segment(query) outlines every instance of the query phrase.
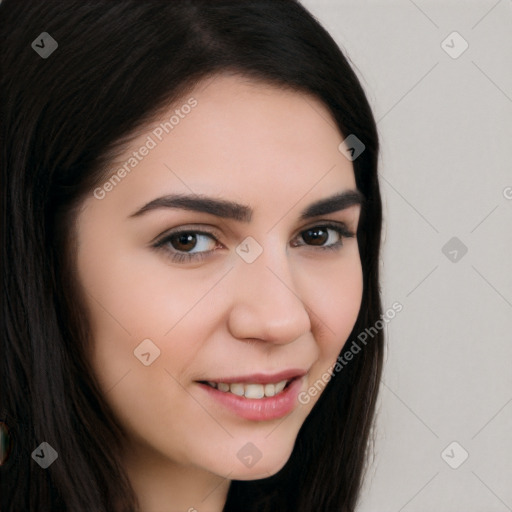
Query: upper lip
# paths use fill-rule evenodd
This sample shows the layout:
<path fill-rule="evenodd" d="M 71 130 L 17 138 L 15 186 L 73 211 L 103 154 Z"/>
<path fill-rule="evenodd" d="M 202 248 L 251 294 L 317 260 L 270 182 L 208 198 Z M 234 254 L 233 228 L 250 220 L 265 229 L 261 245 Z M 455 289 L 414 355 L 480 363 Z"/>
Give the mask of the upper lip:
<path fill-rule="evenodd" d="M 203 379 L 202 382 L 207 381 L 211 382 L 232 384 L 233 383 L 253 383 L 260 384 L 277 383 L 282 381 L 301 377 L 307 373 L 307 370 L 297 369 L 288 369 L 280 372 L 271 374 L 267 373 L 258 373 L 236 376 L 213 378 Z"/>

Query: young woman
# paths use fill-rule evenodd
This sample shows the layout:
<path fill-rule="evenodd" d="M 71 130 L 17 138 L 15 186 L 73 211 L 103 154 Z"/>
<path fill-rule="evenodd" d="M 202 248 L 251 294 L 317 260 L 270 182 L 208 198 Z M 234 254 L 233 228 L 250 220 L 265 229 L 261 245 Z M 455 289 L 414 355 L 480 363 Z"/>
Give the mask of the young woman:
<path fill-rule="evenodd" d="M 374 119 L 357 77 L 331 37 L 299 3 L 293 0 L 219 1 L 96 0 L 38 1 L 3 0 L 0 5 L 1 61 L 1 129 L 3 313 L 1 511 L 277 512 L 354 511 L 363 476 L 382 363 L 383 336 L 377 329 L 367 340 L 359 335 L 381 319 L 378 270 L 381 222 L 381 205 L 377 174 L 378 141 Z"/>

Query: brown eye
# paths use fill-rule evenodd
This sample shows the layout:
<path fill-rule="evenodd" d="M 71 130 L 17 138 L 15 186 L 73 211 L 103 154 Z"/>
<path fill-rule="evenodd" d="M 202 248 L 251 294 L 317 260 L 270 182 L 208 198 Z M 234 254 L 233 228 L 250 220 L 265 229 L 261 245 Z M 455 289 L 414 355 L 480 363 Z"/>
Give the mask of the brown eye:
<path fill-rule="evenodd" d="M 182 230 L 170 233 L 162 239 L 154 244 L 154 248 L 165 251 L 167 255 L 171 257 L 172 261 L 181 263 L 201 260 L 210 254 L 214 252 L 218 241 L 212 233 L 193 230 Z"/>
<path fill-rule="evenodd" d="M 347 238 L 352 238 L 356 235 L 343 224 L 331 223 L 327 223 L 322 225 L 314 226 L 301 232 L 293 244 L 294 247 L 305 246 L 310 246 L 322 250 L 335 250 L 340 249 L 343 245 L 343 240 Z"/>
<path fill-rule="evenodd" d="M 201 261 L 210 256 L 219 248 L 217 239 L 213 233 L 204 231 L 183 230 L 171 232 L 157 242 L 152 247 L 163 251 L 170 257 L 173 262 L 184 263 Z M 332 223 L 327 223 L 306 229 L 299 234 L 292 243 L 293 247 L 309 246 L 321 250 L 339 250 L 344 245 L 342 240 L 356 236 L 344 224 Z"/>
<path fill-rule="evenodd" d="M 302 237 L 305 242 L 310 245 L 324 245 L 326 241 L 327 241 L 329 237 L 328 230 L 323 227 L 316 227 L 307 230 L 302 233 Z"/>
<path fill-rule="evenodd" d="M 170 237 L 168 241 L 174 249 L 181 251 L 188 251 L 194 249 L 197 243 L 197 238 L 195 234 L 191 233 L 187 233 L 183 232 L 184 233 L 179 233 Z"/>
<path fill-rule="evenodd" d="M 164 246 L 174 252 L 178 252 L 194 254 L 198 253 L 207 252 L 215 247 L 216 240 L 213 234 L 204 232 L 194 231 L 178 231 L 180 232 L 171 233 L 158 243 L 157 246 Z"/>

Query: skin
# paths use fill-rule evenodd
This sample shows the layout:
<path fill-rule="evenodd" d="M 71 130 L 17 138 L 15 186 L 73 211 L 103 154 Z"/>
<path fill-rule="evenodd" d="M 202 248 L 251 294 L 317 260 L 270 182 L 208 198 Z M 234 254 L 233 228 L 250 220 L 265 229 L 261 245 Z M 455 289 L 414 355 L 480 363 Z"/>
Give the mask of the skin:
<path fill-rule="evenodd" d="M 299 219 L 300 212 L 314 201 L 356 187 L 352 163 L 337 149 L 343 139 L 326 107 L 314 97 L 231 75 L 220 75 L 199 84 L 178 107 L 193 95 L 199 104 L 101 200 L 91 195 L 84 201 L 77 219 L 77 269 L 91 325 L 91 359 L 95 375 L 114 414 L 130 435 L 123 461 L 144 512 L 180 511 L 221 512 L 231 479 L 246 480 L 267 477 L 279 471 L 289 458 L 299 430 L 321 393 L 280 420 L 252 421 L 241 418 L 210 399 L 196 381 L 219 376 L 272 373 L 291 368 L 308 369 L 301 390 L 306 390 L 332 366 L 355 324 L 362 298 L 362 270 L 356 238 L 344 238 L 342 248 L 328 251 L 306 242 L 300 233 L 329 221 L 343 223 L 355 233 L 360 215 L 360 205 L 305 221 Z M 163 208 L 135 217 L 129 216 L 150 201 L 167 193 L 193 193 L 240 202 L 253 208 L 252 220 L 248 223 L 188 210 Z M 217 241 L 201 235 L 194 251 L 215 250 L 201 261 L 173 262 L 171 252 L 187 252 L 180 243 L 154 250 L 150 244 L 171 229 L 182 227 L 213 231 Z M 246 263 L 234 250 L 248 235 L 254 238 L 264 251 L 253 263 Z M 147 367 L 133 355 L 138 345 L 148 337 L 160 350 L 160 356 Z M 263 455 L 250 469 L 238 459 L 237 452 L 250 441 Z M 144 144 L 151 129 L 147 129 L 134 141 L 112 169 Z M 331 245 L 341 238 L 331 229 L 323 245 Z M 170 118 L 176 106 L 151 126 Z"/>

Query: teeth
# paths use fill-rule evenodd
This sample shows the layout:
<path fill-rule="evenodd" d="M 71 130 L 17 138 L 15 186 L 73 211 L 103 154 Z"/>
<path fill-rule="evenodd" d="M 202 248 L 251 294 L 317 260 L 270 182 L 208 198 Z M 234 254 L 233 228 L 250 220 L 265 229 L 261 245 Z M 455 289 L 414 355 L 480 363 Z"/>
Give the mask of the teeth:
<path fill-rule="evenodd" d="M 282 392 L 284 388 L 287 382 L 288 381 L 281 381 L 275 385 L 275 392 L 276 394 Z"/>
<path fill-rule="evenodd" d="M 264 397 L 265 395 L 264 390 L 264 386 L 260 384 L 250 384 L 244 386 L 245 390 L 244 394 L 246 398 L 259 399 Z"/>
<path fill-rule="evenodd" d="M 221 382 L 217 383 L 211 381 L 207 381 L 208 385 L 223 392 L 230 392 L 238 396 L 244 396 L 251 399 L 260 399 L 266 397 L 272 397 L 283 391 L 286 385 L 290 381 L 284 380 L 275 384 L 252 384 L 234 383 L 230 384 Z"/>
<path fill-rule="evenodd" d="M 238 396 L 244 396 L 244 384 L 234 383 L 230 385 L 230 392 Z"/>
<path fill-rule="evenodd" d="M 266 384 L 264 388 L 264 392 L 265 396 L 270 397 L 274 396 L 276 394 L 275 385 L 273 384 Z"/>

